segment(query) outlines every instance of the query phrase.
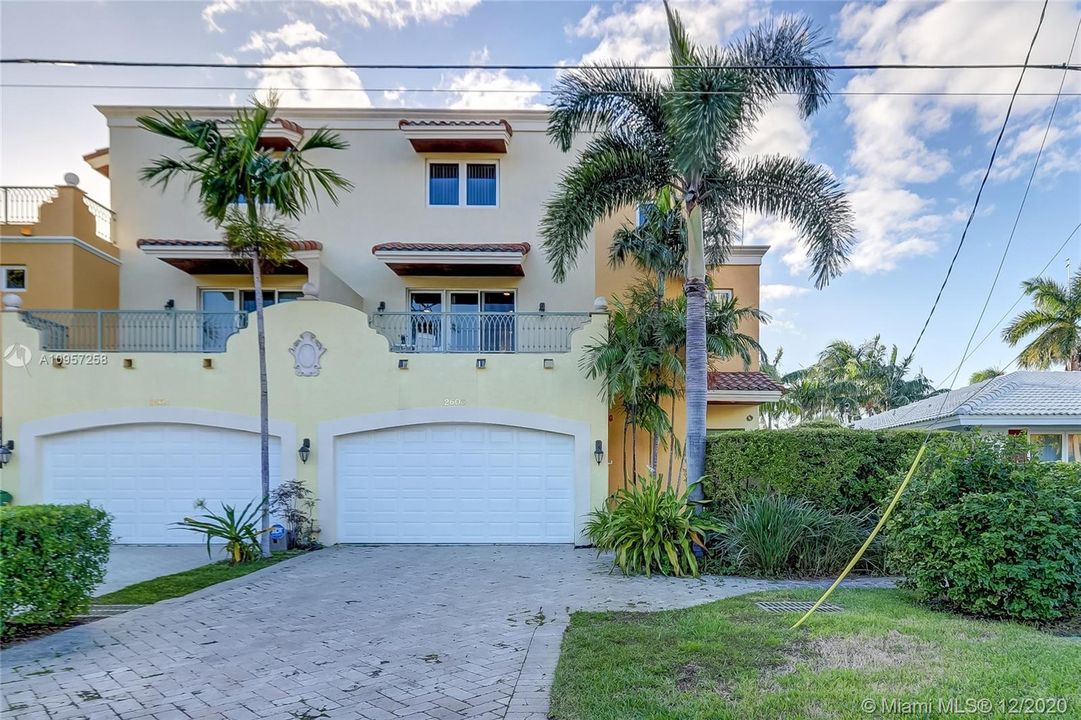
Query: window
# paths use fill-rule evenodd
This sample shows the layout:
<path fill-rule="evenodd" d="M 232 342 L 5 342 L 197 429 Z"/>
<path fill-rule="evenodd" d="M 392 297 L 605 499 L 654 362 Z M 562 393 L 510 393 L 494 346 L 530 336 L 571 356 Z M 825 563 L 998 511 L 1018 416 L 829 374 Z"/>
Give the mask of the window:
<path fill-rule="evenodd" d="M 1066 433 L 1067 461 L 1081 464 L 1081 433 Z"/>
<path fill-rule="evenodd" d="M 645 225 L 647 216 L 652 211 L 656 204 L 652 202 L 647 202 L 645 203 L 641 203 L 637 206 L 636 219 L 636 224 L 639 228 Z"/>
<path fill-rule="evenodd" d="M 720 304 L 728 302 L 733 298 L 733 289 L 716 289 L 711 291 L 710 295 L 713 302 Z"/>
<path fill-rule="evenodd" d="M 459 165 L 455 163 L 430 163 L 429 168 L 429 204 L 435 206 L 459 205 Z"/>
<path fill-rule="evenodd" d="M 27 272 L 25 266 L 3 266 L 2 273 L 3 291 L 11 291 L 18 292 L 25 291 L 27 287 Z"/>
<path fill-rule="evenodd" d="M 201 308 L 204 313 L 230 313 L 238 311 L 249 312 L 255 312 L 255 291 L 250 289 L 202 289 L 200 293 L 201 297 Z M 303 296 L 302 291 L 286 290 L 271 290 L 263 290 L 263 299 L 264 307 L 269 307 L 275 304 L 294 301 Z"/>
<path fill-rule="evenodd" d="M 410 351 L 484 352 L 513 352 L 515 348 L 515 293 L 510 290 L 481 291 L 473 290 L 425 290 L 410 292 L 410 323 L 407 334 L 400 334 L 400 348 Z"/>
<path fill-rule="evenodd" d="M 494 207 L 498 205 L 498 164 L 494 162 L 429 162 L 428 167 L 428 205 L 433 206 L 449 206 Z M 459 180 L 464 175 L 466 181 L 463 185 Z"/>
<path fill-rule="evenodd" d="M 1063 434 L 1059 433 L 1050 433 L 1044 434 L 1034 433 L 1030 433 L 1029 438 L 1033 446 L 1033 452 L 1038 459 L 1045 461 L 1058 461 L 1062 459 Z"/>

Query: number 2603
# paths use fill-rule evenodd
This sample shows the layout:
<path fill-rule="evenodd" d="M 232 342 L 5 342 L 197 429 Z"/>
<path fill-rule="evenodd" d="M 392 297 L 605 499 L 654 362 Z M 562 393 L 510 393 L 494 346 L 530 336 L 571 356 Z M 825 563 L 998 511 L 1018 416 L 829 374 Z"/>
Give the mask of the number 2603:
<path fill-rule="evenodd" d="M 461 406 L 465 405 L 465 400 L 460 398 L 445 398 L 443 402 L 443 406 Z"/>

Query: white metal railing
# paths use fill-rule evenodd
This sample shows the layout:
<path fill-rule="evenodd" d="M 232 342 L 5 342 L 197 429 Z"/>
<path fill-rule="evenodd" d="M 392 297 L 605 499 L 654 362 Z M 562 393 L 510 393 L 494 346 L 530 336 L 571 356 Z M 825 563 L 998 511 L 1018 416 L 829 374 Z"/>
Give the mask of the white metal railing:
<path fill-rule="evenodd" d="M 471 313 L 449 312 L 418 312 L 377 312 L 370 316 L 369 325 L 389 340 L 391 351 L 417 353 L 449 353 L 472 352 L 497 353 L 561 353 L 570 351 L 572 333 L 587 323 L 590 317 L 589 313 L 543 312 L 528 313 L 512 312 L 475 312 Z"/>
<path fill-rule="evenodd" d="M 96 223 L 95 233 L 101 239 L 107 242 L 112 242 L 111 236 L 112 224 L 116 217 L 115 212 L 87 196 L 83 196 L 83 200 L 90 213 L 94 216 Z"/>
<path fill-rule="evenodd" d="M 51 186 L 2 186 L 0 190 L 0 222 L 7 224 L 32 224 L 38 222 L 42 205 L 55 199 L 59 196 L 58 188 Z"/>
<path fill-rule="evenodd" d="M 197 352 L 210 353 L 225 352 L 227 339 L 248 325 L 248 312 L 206 312 L 171 310 L 143 311 L 113 310 L 34 310 L 21 312 L 21 318 L 30 326 L 40 331 L 40 350 L 58 352 Z"/>
<path fill-rule="evenodd" d="M 56 186 L 0 186 L 0 224 L 34 224 L 40 221 L 40 212 L 43 205 L 56 199 L 60 194 Z M 111 209 L 83 194 L 83 200 L 87 209 L 95 219 L 95 234 L 104 241 L 111 242 L 112 228 L 116 215 Z"/>

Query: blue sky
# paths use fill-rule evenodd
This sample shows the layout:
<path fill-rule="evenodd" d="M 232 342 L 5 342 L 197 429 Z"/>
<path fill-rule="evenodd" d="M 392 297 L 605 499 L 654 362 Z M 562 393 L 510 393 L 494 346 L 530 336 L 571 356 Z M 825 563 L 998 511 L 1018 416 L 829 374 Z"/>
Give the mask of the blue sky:
<path fill-rule="evenodd" d="M 838 95 L 828 108 L 805 123 L 785 100 L 769 113 L 745 151 L 801 154 L 832 168 L 850 191 L 860 237 L 847 273 L 822 292 L 811 288 L 801 248 L 792 229 L 768 218 L 746 217 L 745 241 L 773 245 L 763 268 L 764 308 L 776 318 L 762 333 L 768 351 L 784 346 L 783 371 L 809 364 L 825 343 L 837 338 L 860 341 L 878 333 L 907 352 L 917 335 L 951 257 L 1017 78 L 1017 70 L 839 73 L 834 90 L 866 94 Z M 0 46 L 3 56 L 61 56 L 110 59 L 299 62 L 557 64 L 618 58 L 639 63 L 664 63 L 664 25 L 659 3 L 536 2 L 459 0 L 323 0 L 301 3 L 216 0 L 205 2 L 4 2 L 0 7 Z M 80 155 L 107 143 L 106 127 L 93 104 L 237 104 L 256 87 L 284 88 L 283 105 L 481 107 L 494 109 L 543 105 L 555 73 L 487 70 L 362 72 L 319 70 L 262 75 L 242 70 L 148 70 L 3 66 L 0 82 L 0 183 L 51 184 L 73 169 L 93 196 L 108 200 L 107 181 L 85 166 Z M 762 20 L 786 14 L 809 15 L 833 41 L 827 55 L 836 62 L 1021 63 L 1041 9 L 1039 2 L 762 2 L 758 0 L 676 2 L 696 40 L 721 44 Z M 915 360 L 935 382 L 947 383 L 991 282 L 1046 127 L 1060 72 L 1028 71 L 981 207 L 936 316 Z M 1040 270 L 1081 218 L 1081 73 L 1072 73 L 1059 104 L 1028 202 L 978 339 L 984 335 L 1019 296 L 1019 282 Z M 1081 15 L 1078 3 L 1052 1 L 1032 57 L 1036 63 L 1065 62 Z M 973 369 L 1004 365 L 1016 355 L 994 333 L 964 365 L 959 386 Z M 118 84 L 182 87 L 177 89 L 50 89 L 10 87 L 17 83 Z M 1047 271 L 1062 280 L 1067 259 L 1081 265 L 1080 232 Z M 194 85 L 230 87 L 223 90 L 187 90 Z"/>

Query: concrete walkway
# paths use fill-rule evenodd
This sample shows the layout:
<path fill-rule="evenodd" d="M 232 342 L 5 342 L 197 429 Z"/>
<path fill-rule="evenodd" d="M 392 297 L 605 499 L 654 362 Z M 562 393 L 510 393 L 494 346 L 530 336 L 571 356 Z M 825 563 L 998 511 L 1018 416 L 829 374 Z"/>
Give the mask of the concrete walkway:
<path fill-rule="evenodd" d="M 184 545 L 111 545 L 105 580 L 95 591 L 96 597 L 133 584 L 165 575 L 174 574 L 224 558 L 225 554 L 216 553 L 212 559 L 208 559 L 205 544 L 188 544 Z"/>
<path fill-rule="evenodd" d="M 149 606 L 14 647 L 3 653 L 4 716 L 15 718 L 109 718 L 175 720 L 190 718 L 297 720 L 305 718 L 447 720 L 451 718 L 541 720 L 546 717 L 548 692 L 569 613 L 578 609 L 650 610 L 687 606 L 752 591 L 808 585 L 713 577 L 699 580 L 623 578 L 593 552 L 565 546 L 395 547 L 336 547 L 286 561 L 265 570 L 178 599 Z"/>

